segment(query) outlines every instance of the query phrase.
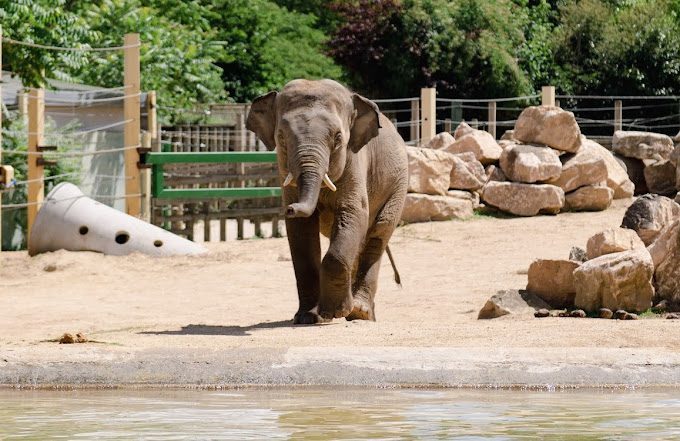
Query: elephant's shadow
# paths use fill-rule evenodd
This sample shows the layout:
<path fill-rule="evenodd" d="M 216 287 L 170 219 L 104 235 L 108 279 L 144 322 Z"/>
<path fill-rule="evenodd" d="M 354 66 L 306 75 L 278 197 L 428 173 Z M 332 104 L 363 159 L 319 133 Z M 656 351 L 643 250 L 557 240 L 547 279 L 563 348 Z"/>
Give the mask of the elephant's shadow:
<path fill-rule="evenodd" d="M 244 336 L 251 335 L 249 332 L 260 329 L 270 329 L 290 327 L 299 327 L 293 324 L 292 320 L 285 320 L 273 322 L 263 322 L 252 325 L 244 326 L 224 326 L 214 325 L 192 324 L 187 325 L 178 330 L 152 331 L 145 331 L 137 333 L 143 335 L 214 335 L 237 336 Z"/>

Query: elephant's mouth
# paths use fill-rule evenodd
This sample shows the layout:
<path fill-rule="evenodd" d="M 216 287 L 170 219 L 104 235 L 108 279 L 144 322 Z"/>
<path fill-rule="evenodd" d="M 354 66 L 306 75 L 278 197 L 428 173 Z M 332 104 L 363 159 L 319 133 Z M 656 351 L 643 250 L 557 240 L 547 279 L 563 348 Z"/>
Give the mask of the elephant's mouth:
<path fill-rule="evenodd" d="M 338 189 L 337 188 L 327 173 L 325 173 L 323 179 L 322 185 L 334 192 Z M 297 183 L 295 178 L 291 172 L 289 172 L 284 181 L 282 186 L 285 187 L 289 186 L 296 187 Z"/>

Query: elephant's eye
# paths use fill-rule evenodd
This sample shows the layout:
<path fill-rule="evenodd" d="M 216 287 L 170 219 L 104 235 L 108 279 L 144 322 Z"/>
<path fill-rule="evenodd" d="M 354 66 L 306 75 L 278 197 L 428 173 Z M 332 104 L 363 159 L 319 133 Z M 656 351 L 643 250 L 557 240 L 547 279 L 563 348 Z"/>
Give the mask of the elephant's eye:
<path fill-rule="evenodd" d="M 342 146 L 342 135 L 339 131 L 335 136 L 334 143 L 335 143 L 334 148 L 335 149 L 340 148 L 338 147 Z"/>

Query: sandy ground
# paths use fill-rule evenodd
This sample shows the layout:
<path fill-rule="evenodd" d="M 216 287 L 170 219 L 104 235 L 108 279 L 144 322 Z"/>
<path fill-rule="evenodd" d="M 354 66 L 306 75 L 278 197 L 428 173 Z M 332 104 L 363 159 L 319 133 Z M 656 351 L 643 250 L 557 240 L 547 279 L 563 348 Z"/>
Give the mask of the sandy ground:
<path fill-rule="evenodd" d="M 399 228 L 390 243 L 402 276 L 403 288 L 396 287 L 387 259 L 383 259 L 377 303 L 377 322 L 347 322 L 343 319 L 321 326 L 292 326 L 291 319 L 298 306 L 294 277 L 286 239 L 263 239 L 207 244 L 212 253 L 204 257 L 155 259 L 144 256 L 113 257 L 90 253 L 55 252 L 29 258 L 25 252 L 0 254 L 0 354 L 22 361 L 65 360 L 91 350 L 101 357 L 127 351 L 177 349 L 212 350 L 239 348 L 350 347 L 455 347 L 472 351 L 489 349 L 548 351 L 576 349 L 581 352 L 623 348 L 652 350 L 677 356 L 680 351 L 680 322 L 655 318 L 627 321 L 564 318 L 522 319 L 509 317 L 481 321 L 476 319 L 478 310 L 496 290 L 526 287 L 526 270 L 534 258 L 566 258 L 572 245 L 584 246 L 589 237 L 605 228 L 619 226 L 628 201 L 616 201 L 615 206 L 605 212 L 504 219 L 476 215 L 472 220 L 417 224 Z M 100 343 L 69 346 L 48 342 L 66 332 L 83 332 Z"/>

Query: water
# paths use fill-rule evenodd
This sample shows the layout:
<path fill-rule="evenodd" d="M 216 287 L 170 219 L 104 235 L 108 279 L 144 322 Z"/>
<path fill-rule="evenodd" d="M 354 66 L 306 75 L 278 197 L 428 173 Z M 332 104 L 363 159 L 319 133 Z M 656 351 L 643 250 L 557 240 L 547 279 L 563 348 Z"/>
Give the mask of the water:
<path fill-rule="evenodd" d="M 136 439 L 165 440 L 214 439 L 236 440 L 265 439 L 323 440 L 330 439 L 441 439 L 472 440 L 546 439 L 555 440 L 680 440 L 680 390 L 606 391 L 565 391 L 541 392 L 482 390 L 436 390 L 320 389 L 301 388 L 297 389 L 253 389 L 226 391 L 149 390 L 71 391 L 22 391 L 0 390 L 0 440 L 31 439 Z"/>

